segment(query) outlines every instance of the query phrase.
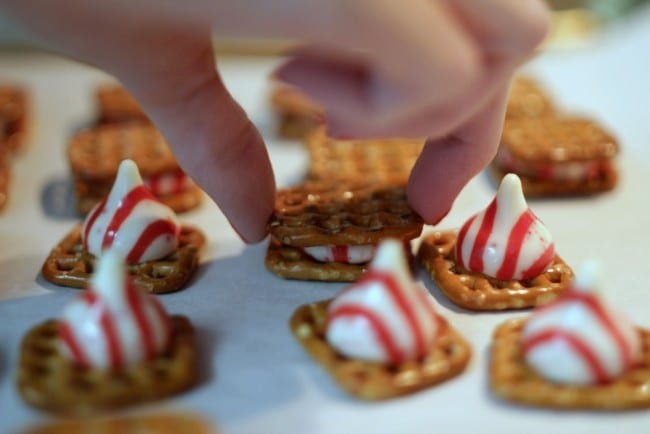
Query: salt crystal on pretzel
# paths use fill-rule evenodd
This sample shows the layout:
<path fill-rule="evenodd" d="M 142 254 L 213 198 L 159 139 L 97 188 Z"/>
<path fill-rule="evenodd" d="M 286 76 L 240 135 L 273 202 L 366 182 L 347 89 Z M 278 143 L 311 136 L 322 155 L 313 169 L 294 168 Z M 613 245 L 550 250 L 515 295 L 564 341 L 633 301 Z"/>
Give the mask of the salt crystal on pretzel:
<path fill-rule="evenodd" d="M 632 367 L 641 354 L 640 336 L 635 327 L 623 316 L 607 307 L 594 291 L 597 286 L 597 269 L 594 263 L 587 263 L 582 267 L 569 291 L 552 303 L 537 310 L 525 324 L 522 334 L 522 344 L 526 362 L 536 370 L 540 375 L 553 382 L 578 385 L 605 384 L 615 379 Z"/>
<path fill-rule="evenodd" d="M 177 250 L 180 225 L 173 210 L 156 199 L 145 187 L 136 165 L 132 160 L 123 160 L 119 167 L 117 176 L 109 195 L 90 212 L 85 220 L 82 233 L 84 249 L 99 257 L 104 250 L 113 247 L 123 255 L 127 262 L 131 264 L 160 259 Z"/>
<path fill-rule="evenodd" d="M 326 331 L 327 341 L 339 352 L 347 357 L 396 364 L 420 358 L 427 353 L 440 328 L 440 319 L 434 310 L 432 298 L 425 290 L 414 282 L 409 274 L 402 243 L 396 240 L 384 240 L 379 246 L 370 268 L 359 280 L 342 291 L 329 306 Z"/>
<path fill-rule="evenodd" d="M 124 261 L 121 254 L 115 249 L 108 249 L 99 259 L 96 271 L 88 288 L 65 307 L 59 323 L 60 344 L 64 354 L 81 366 L 116 369 L 120 369 L 142 361 L 153 359 L 165 350 L 170 338 L 170 318 L 156 297 L 137 288 L 126 273 Z"/>
<path fill-rule="evenodd" d="M 552 263 L 555 255 L 554 244 L 547 228 L 533 213 L 528 207 L 522 191 L 521 182 L 516 174 L 508 174 L 503 179 L 495 198 L 485 210 L 471 217 L 462 227 L 458 235 L 456 246 L 456 257 L 458 264 L 465 269 L 502 280 L 520 280 L 529 279 L 539 275 Z"/>

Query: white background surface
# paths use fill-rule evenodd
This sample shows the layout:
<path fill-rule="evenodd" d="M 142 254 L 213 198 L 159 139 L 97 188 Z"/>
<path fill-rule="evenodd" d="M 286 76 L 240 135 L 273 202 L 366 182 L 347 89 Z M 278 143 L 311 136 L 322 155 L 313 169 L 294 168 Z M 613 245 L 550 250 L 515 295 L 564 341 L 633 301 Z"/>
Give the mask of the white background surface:
<path fill-rule="evenodd" d="M 344 284 L 285 281 L 267 272 L 263 264 L 265 243 L 247 247 L 240 242 L 216 207 L 207 200 L 200 209 L 181 216 L 182 220 L 196 224 L 204 230 L 210 242 L 197 276 L 186 290 L 161 297 L 169 311 L 189 315 L 198 331 L 202 383 L 192 391 L 152 407 L 194 412 L 211 421 L 224 433 L 426 433 L 483 432 L 506 433 L 647 433 L 650 428 L 650 411 L 622 413 L 562 412 L 519 407 L 499 401 L 488 392 L 486 373 L 490 334 L 497 323 L 526 313 L 472 313 L 451 306 L 422 271 L 418 276 L 440 304 L 439 310 L 472 342 L 474 355 L 465 373 L 454 380 L 411 396 L 381 403 L 360 402 L 344 394 L 304 352 L 288 331 L 288 318 L 298 305 L 333 296 Z M 622 145 L 620 185 L 614 192 L 590 198 L 534 201 L 531 206 L 550 228 L 560 254 L 574 267 L 586 258 L 596 258 L 604 264 L 603 294 L 639 324 L 650 328 L 650 286 L 648 282 L 650 233 L 646 224 L 650 210 L 647 188 L 650 177 L 650 120 L 647 107 L 650 96 L 650 9 L 644 14 L 623 22 L 583 48 L 543 53 L 526 68 L 539 78 L 567 110 L 588 114 L 600 120 L 619 137 Z M 93 119 L 92 89 L 108 77 L 92 69 L 47 55 L 0 55 L 0 78 L 23 82 L 33 92 L 34 129 L 28 149 L 15 161 L 11 201 L 0 218 L 0 369 L 0 433 L 15 433 L 46 420 L 48 416 L 23 405 L 13 384 L 20 337 L 35 323 L 57 315 L 63 304 L 78 293 L 74 290 L 52 286 L 39 276 L 39 268 L 50 250 L 78 220 L 73 211 L 65 146 L 74 129 Z M 276 61 L 269 59 L 223 59 L 220 68 L 228 85 L 267 139 L 280 187 L 299 182 L 306 166 L 306 157 L 299 143 L 278 140 L 274 134 L 274 120 L 266 105 L 267 76 Z M 440 228 L 454 228 L 490 201 L 495 187 L 481 174 L 466 187 Z"/>

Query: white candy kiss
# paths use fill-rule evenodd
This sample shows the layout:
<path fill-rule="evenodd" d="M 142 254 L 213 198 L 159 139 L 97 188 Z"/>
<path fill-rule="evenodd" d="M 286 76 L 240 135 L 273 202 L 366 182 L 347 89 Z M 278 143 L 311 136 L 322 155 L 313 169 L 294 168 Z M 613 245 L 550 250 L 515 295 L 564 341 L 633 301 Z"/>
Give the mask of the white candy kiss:
<path fill-rule="evenodd" d="M 532 278 L 540 274 L 552 263 L 554 256 L 554 245 L 549 231 L 528 207 L 523 194 L 519 178 L 513 174 L 508 174 L 503 179 L 494 199 L 486 209 L 470 218 L 459 231 L 456 248 L 456 257 L 459 264 L 466 269 L 502 280 L 520 280 Z"/>
<path fill-rule="evenodd" d="M 124 160 L 120 165 L 115 182 L 107 198 L 96 206 L 88 215 L 85 221 L 82 233 L 85 249 L 98 257 L 106 248 L 113 247 L 125 257 L 128 263 L 136 263 L 163 258 L 178 249 L 178 236 L 180 225 L 173 210 L 158 201 L 144 186 L 136 164 L 131 160 Z"/>
<path fill-rule="evenodd" d="M 526 323 L 522 335 L 522 343 L 526 360 L 539 374 L 551 381 L 559 383 L 582 385 L 606 383 L 619 376 L 638 359 L 640 352 L 640 338 L 635 328 L 625 317 L 609 309 L 592 290 L 597 284 L 597 271 L 592 263 L 580 268 L 573 286 L 565 295 L 550 304 L 535 311 Z"/>
<path fill-rule="evenodd" d="M 125 265 L 121 254 L 112 249 L 105 252 L 98 261 L 96 272 L 92 279 L 91 285 L 65 307 L 59 322 L 60 342 L 63 353 L 80 365 L 108 369 L 120 369 L 135 363 L 155 357 L 165 349 L 169 339 L 169 319 L 164 309 L 155 297 L 135 287 L 126 274 Z"/>
<path fill-rule="evenodd" d="M 370 270 L 357 281 L 346 288 L 334 299 L 329 308 L 326 339 L 336 350 L 347 357 L 394 364 L 418 358 L 424 355 L 434 340 L 439 328 L 439 319 L 434 310 L 434 303 L 431 296 L 420 286 L 413 281 L 408 271 L 402 242 L 394 240 L 386 240 L 381 243 L 371 264 Z"/>

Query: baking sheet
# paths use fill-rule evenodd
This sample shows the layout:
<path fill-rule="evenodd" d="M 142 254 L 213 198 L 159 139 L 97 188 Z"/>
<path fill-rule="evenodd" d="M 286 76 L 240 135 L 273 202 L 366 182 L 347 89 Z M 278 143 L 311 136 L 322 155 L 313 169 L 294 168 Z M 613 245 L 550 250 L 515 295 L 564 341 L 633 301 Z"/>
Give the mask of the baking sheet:
<path fill-rule="evenodd" d="M 646 433 L 650 424 L 649 411 L 621 413 L 563 412 L 518 407 L 495 399 L 487 389 L 486 367 L 491 332 L 498 323 L 527 313 L 472 313 L 450 305 L 422 271 L 417 276 L 440 304 L 439 310 L 471 341 L 474 355 L 464 375 L 415 395 L 380 403 L 361 402 L 345 395 L 303 351 L 290 334 L 287 321 L 296 306 L 333 296 L 344 284 L 286 281 L 271 274 L 263 266 L 265 243 L 249 246 L 242 244 L 215 205 L 206 200 L 201 208 L 180 217 L 203 228 L 210 242 L 197 276 L 185 291 L 161 297 L 169 311 L 189 315 L 198 331 L 202 384 L 186 394 L 149 406 L 147 410 L 191 412 L 212 422 L 223 433 L 268 433 L 305 434 L 365 432 L 380 433 L 480 432 L 575 433 Z M 650 95 L 648 48 L 650 44 L 650 9 L 575 50 L 544 52 L 525 67 L 547 86 L 566 110 L 594 116 L 610 128 L 622 140 L 621 183 L 613 193 L 586 198 L 530 202 L 534 211 L 550 228 L 560 254 L 573 266 L 590 257 L 603 263 L 603 294 L 639 324 L 650 328 L 648 274 L 650 236 L 646 222 L 650 204 L 646 189 L 650 178 L 650 129 L 646 108 Z M 109 79 L 100 71 L 47 54 L 0 55 L 0 78 L 20 81 L 31 89 L 34 105 L 34 126 L 27 151 L 15 160 L 11 203 L 0 217 L 0 353 L 0 432 L 15 433 L 48 421 L 48 416 L 23 405 L 13 384 L 19 340 L 31 325 L 54 316 L 77 291 L 50 285 L 37 274 L 48 252 L 78 220 L 72 211 L 70 179 L 64 153 L 66 141 L 75 129 L 93 119 L 93 87 Z M 280 187 L 299 182 L 306 167 L 306 155 L 300 144 L 275 137 L 273 117 L 266 104 L 267 78 L 277 59 L 240 57 L 221 59 L 220 68 L 226 82 L 266 138 Z M 440 228 L 454 228 L 490 201 L 495 188 L 482 173 L 465 188 Z"/>

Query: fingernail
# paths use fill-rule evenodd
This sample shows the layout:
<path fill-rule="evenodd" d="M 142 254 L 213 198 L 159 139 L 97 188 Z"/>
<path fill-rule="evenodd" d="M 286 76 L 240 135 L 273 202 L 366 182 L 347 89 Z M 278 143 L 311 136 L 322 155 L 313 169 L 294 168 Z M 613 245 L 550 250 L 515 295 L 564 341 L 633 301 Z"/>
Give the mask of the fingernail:
<path fill-rule="evenodd" d="M 256 244 L 263 241 L 268 235 L 268 231 L 266 225 L 262 228 L 258 227 L 254 228 L 249 227 L 247 231 L 244 231 L 248 234 L 244 235 L 242 231 L 231 224 L 231 226 L 243 242 L 247 244 Z"/>
<path fill-rule="evenodd" d="M 432 221 L 432 225 L 436 225 L 441 221 L 450 213 L 451 209 L 451 207 L 449 207 L 446 211 L 439 216 L 439 218 L 435 219 Z"/>
<path fill-rule="evenodd" d="M 242 241 L 247 244 L 250 244 L 250 241 L 246 238 L 248 237 L 243 236 L 241 232 L 233 225 L 230 225 L 237 234 Z"/>

